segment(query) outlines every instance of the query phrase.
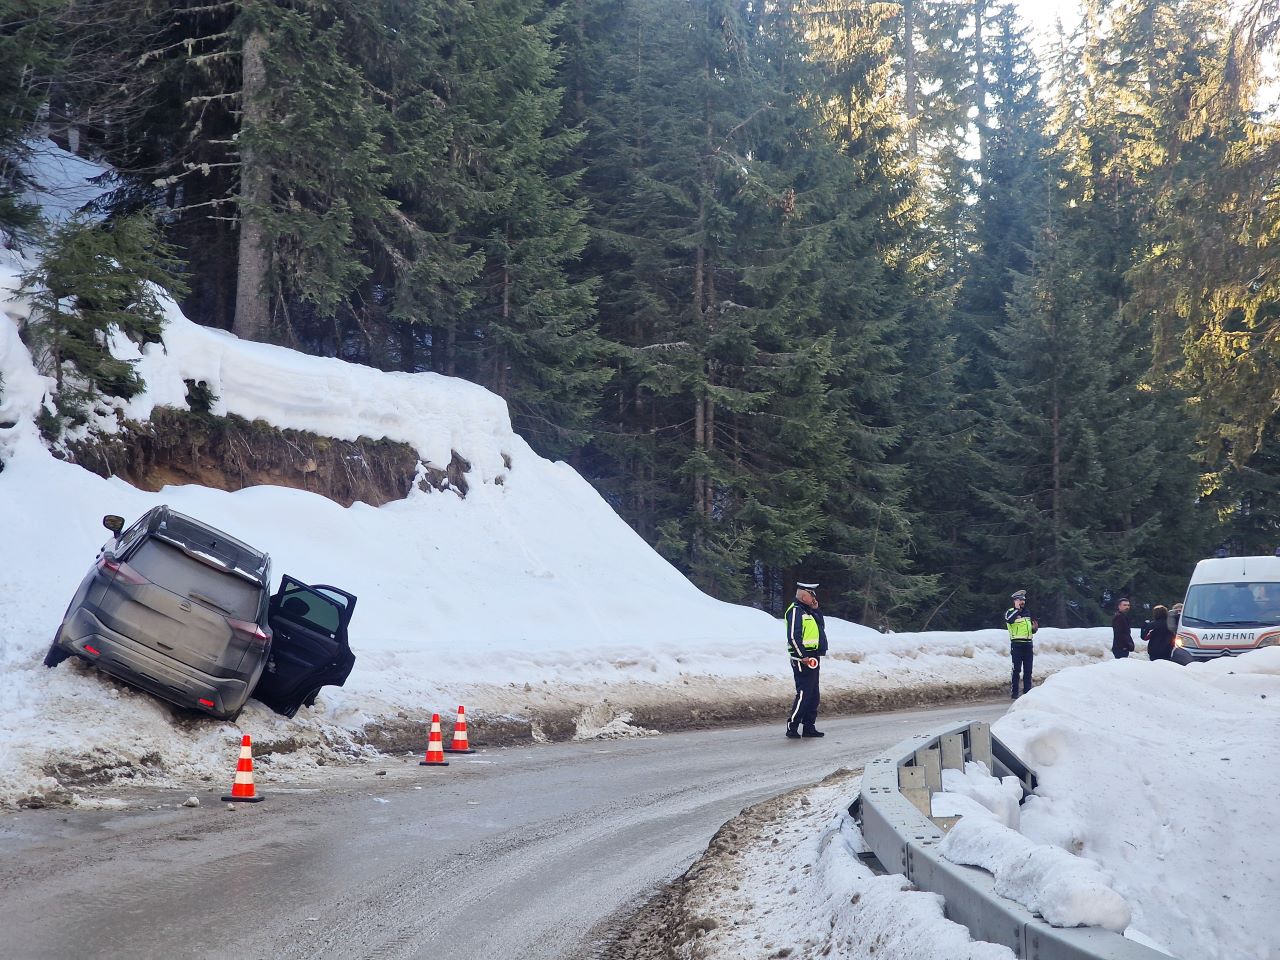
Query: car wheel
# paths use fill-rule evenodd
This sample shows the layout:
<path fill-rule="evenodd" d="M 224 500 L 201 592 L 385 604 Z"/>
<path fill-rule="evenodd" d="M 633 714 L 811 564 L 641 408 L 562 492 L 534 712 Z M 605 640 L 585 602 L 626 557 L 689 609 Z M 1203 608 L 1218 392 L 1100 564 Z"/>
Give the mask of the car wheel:
<path fill-rule="evenodd" d="M 314 706 L 316 700 L 320 692 L 320 688 L 314 688 L 304 699 L 302 704 L 308 707 Z"/>
<path fill-rule="evenodd" d="M 51 668 L 55 667 L 72 655 L 60 647 L 56 639 L 51 645 L 43 660 L 45 666 Z"/>

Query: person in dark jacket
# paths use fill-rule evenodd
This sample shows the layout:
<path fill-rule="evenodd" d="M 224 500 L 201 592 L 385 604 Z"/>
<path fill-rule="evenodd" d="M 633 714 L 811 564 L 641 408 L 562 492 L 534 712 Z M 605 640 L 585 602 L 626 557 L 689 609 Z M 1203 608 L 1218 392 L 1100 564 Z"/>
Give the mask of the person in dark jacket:
<path fill-rule="evenodd" d="M 1010 635 L 1010 648 L 1012 665 L 1011 686 L 1011 699 L 1017 699 L 1019 695 L 1019 673 L 1022 672 L 1022 694 L 1028 692 L 1032 685 L 1033 653 L 1033 637 L 1038 629 L 1038 621 L 1033 618 L 1026 608 L 1027 594 L 1025 590 L 1018 590 L 1011 595 L 1013 606 L 1005 612 L 1004 618 Z"/>
<path fill-rule="evenodd" d="M 794 603 L 788 607 L 784 614 L 787 630 L 787 644 L 796 692 L 786 731 L 787 738 L 818 738 L 826 735 L 815 727 L 819 702 L 820 658 L 827 654 L 827 641 L 823 617 L 818 608 L 817 583 L 798 583 Z"/>
<path fill-rule="evenodd" d="M 1129 614 L 1131 604 L 1128 598 L 1121 598 L 1117 605 L 1117 611 L 1112 621 L 1113 638 L 1112 647 L 1112 653 L 1115 658 L 1127 658 L 1134 649 Z"/>
<path fill-rule="evenodd" d="M 1148 645 L 1148 655 L 1151 660 L 1171 660 L 1175 633 L 1169 622 L 1173 619 L 1165 605 L 1157 605 L 1152 610 L 1152 616 L 1142 627 L 1141 635 Z"/>

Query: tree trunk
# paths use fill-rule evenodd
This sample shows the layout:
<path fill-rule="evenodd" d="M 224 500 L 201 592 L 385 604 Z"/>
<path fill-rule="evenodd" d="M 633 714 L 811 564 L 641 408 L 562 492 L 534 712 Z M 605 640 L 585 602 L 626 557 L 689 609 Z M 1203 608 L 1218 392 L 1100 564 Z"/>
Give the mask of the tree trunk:
<path fill-rule="evenodd" d="M 399 322 L 400 356 L 400 369 L 407 372 L 415 372 L 416 366 L 416 334 L 413 323 L 407 320 Z"/>
<path fill-rule="evenodd" d="M 271 185 L 269 173 L 244 135 L 246 130 L 261 129 L 266 118 L 263 98 L 266 87 L 266 36 L 258 29 L 246 36 L 242 51 L 242 114 L 239 145 L 241 181 L 239 211 L 239 242 L 235 316 L 231 332 L 242 339 L 266 342 L 270 336 L 271 326 L 267 289 L 269 262 L 261 213 L 269 205 Z"/>
<path fill-rule="evenodd" d="M 1063 505 L 1062 500 L 1062 453 L 1061 418 L 1058 377 L 1055 373 L 1051 382 L 1052 479 L 1051 484 L 1052 508 L 1051 512 L 1052 566 L 1057 625 L 1066 628 L 1066 599 L 1062 552 Z"/>
<path fill-rule="evenodd" d="M 917 95 L 918 79 L 914 46 L 915 24 L 915 0 L 903 0 L 904 29 L 905 91 L 905 104 L 908 123 L 908 143 L 910 156 L 918 157 L 918 138 L 916 122 L 918 112 Z"/>
<path fill-rule="evenodd" d="M 495 385 L 494 392 L 505 399 L 509 399 L 509 365 L 506 347 L 498 348 L 495 360 Z M 502 288 L 501 313 L 503 329 L 509 331 L 511 311 L 510 295 L 512 283 L 509 265 L 504 263 L 502 274 Z M 508 249 L 510 241 L 510 229 L 508 225 L 507 231 Z"/>
<path fill-rule="evenodd" d="M 974 91 L 978 140 L 978 170 L 983 179 L 987 179 L 985 164 L 987 153 L 988 118 L 986 98 L 986 65 L 984 35 L 983 30 L 985 19 L 986 0 L 974 0 L 974 38 L 975 82 Z"/>
<path fill-rule="evenodd" d="M 708 187 L 704 181 L 703 186 L 704 193 L 700 201 L 698 226 L 700 237 L 696 252 L 693 285 L 693 309 L 695 321 L 700 327 L 704 318 L 704 274 L 706 267 L 706 255 L 705 242 L 706 202 L 705 191 Z M 695 409 L 694 446 L 696 451 L 704 451 L 706 443 L 706 402 L 703 383 L 700 378 L 693 384 Z M 702 517 L 706 517 L 706 501 L 707 477 L 700 467 L 694 479 L 693 499 L 695 512 Z M 700 546 L 701 536 L 700 529 L 695 538 Z M 705 359 L 702 373 L 705 375 Z"/>

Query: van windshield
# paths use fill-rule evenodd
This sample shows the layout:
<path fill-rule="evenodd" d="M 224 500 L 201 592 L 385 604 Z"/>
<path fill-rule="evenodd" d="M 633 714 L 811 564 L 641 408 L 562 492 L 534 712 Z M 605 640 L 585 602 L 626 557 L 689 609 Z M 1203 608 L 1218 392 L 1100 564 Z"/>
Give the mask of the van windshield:
<path fill-rule="evenodd" d="M 1257 583 L 1215 583 L 1191 585 L 1187 594 L 1181 620 L 1186 626 L 1213 627 L 1260 627 L 1280 624 L 1280 583 L 1261 582 Z"/>

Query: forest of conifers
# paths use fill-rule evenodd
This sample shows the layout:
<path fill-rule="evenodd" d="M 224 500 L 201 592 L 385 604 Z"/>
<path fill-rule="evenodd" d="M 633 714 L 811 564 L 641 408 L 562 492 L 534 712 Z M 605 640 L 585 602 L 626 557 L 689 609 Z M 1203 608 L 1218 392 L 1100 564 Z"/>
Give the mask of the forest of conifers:
<path fill-rule="evenodd" d="M 250 337 L 392 370 L 433 371 L 477 381 L 507 399 L 515 426 L 542 455 L 569 460 L 642 536 L 713 596 L 779 611 L 795 578 L 821 580 L 825 608 L 853 620 L 893 629 L 992 626 L 1014 587 L 1029 590 L 1043 624 L 1098 624 L 1115 596 L 1165 603 L 1179 598 L 1193 561 L 1218 549 L 1269 554 L 1280 544 L 1280 462 L 1274 449 L 1280 381 L 1280 141 L 1266 69 L 1275 56 L 1280 0 L 1256 0 L 1233 12 L 1214 0 L 1086 0 L 1070 28 L 1038 39 L 998 0 L 27 0 L 0 1 L 0 230 L 31 264 L 32 297 L 45 308 L 65 419 L 95 393 L 138 390 L 136 378 L 98 349 L 109 323 L 140 339 L 156 338 L 155 310 L 137 302 L 143 279 L 168 285 L 192 320 Z M 114 170 L 108 192 L 84 215 L 52 228 L 28 201 L 29 151 L 46 139 Z"/>

